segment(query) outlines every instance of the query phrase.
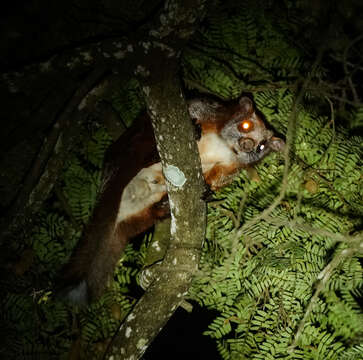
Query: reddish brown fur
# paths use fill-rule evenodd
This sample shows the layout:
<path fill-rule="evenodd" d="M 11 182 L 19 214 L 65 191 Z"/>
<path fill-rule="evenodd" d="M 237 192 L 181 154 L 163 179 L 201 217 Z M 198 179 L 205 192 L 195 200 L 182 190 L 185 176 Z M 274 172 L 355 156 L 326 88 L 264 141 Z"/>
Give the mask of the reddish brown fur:
<path fill-rule="evenodd" d="M 211 169 L 207 172 L 203 174 L 206 182 L 210 187 L 214 191 L 218 190 L 229 183 L 230 183 L 233 178 L 240 169 L 240 165 L 236 163 L 232 163 L 227 166 L 225 165 L 217 164 Z"/>
<path fill-rule="evenodd" d="M 113 229 L 108 234 L 110 235 L 103 234 L 103 238 L 108 240 L 107 242 L 98 248 L 97 256 L 95 256 L 91 267 L 90 265 L 86 275 L 87 283 L 89 287 L 91 298 L 97 298 L 101 296 L 106 286 L 110 276 L 113 272 L 120 258 L 123 251 L 129 240 L 150 228 L 157 220 L 161 220 L 169 215 L 169 208 L 167 199 L 167 195 L 160 202 L 136 215 L 131 217 L 126 220 L 121 222 Z"/>
<path fill-rule="evenodd" d="M 91 299 L 99 297 L 102 293 L 119 259 L 124 248 L 130 239 L 151 227 L 156 221 L 169 216 L 169 206 L 167 195 L 159 202 L 149 207 L 117 224 L 117 215 L 119 210 L 122 193 L 127 184 L 136 176 L 139 171 L 159 161 L 150 121 L 148 117 L 141 117 L 110 149 L 106 157 L 105 178 L 109 178 L 104 190 L 100 197 L 93 214 L 92 220 L 86 228 L 85 233 L 73 254 L 70 261 L 63 270 L 61 285 L 70 288 L 85 280 L 88 288 L 88 294 Z M 207 111 L 195 111 L 201 117 L 195 120 L 201 125 L 202 135 L 212 132 L 219 134 L 228 121 L 235 119 L 241 120 L 251 117 L 254 113 L 252 102 L 246 97 L 239 100 L 210 107 L 197 99 L 194 103 L 197 108 L 205 106 Z M 214 191 L 230 183 L 237 172 L 245 164 L 230 161 L 229 163 L 217 163 L 203 175 L 206 182 Z"/>
<path fill-rule="evenodd" d="M 70 260 L 61 271 L 58 287 L 62 294 L 62 289 L 78 285 L 82 280 L 86 280 L 90 298 L 96 298 L 101 294 L 107 281 L 108 276 L 113 273 L 114 268 L 125 246 L 131 237 L 140 233 L 153 224 L 151 217 L 158 214 L 155 209 L 155 214 L 151 213 L 149 217 L 139 222 L 135 222 L 133 227 L 127 225 L 115 226 L 122 193 L 124 188 L 141 169 L 159 161 L 151 124 L 148 117 L 144 116 L 138 119 L 134 126 L 127 131 L 122 137 L 111 146 L 106 155 L 104 177 L 109 179 L 96 204 L 91 220 L 85 229 L 84 234 L 71 256 Z"/>

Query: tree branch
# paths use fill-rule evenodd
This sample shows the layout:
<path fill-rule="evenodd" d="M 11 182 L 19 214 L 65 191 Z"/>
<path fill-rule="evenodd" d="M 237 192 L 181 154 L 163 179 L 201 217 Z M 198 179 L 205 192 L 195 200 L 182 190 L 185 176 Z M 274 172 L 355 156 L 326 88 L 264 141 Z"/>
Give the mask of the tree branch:
<path fill-rule="evenodd" d="M 206 214 L 205 202 L 201 200 L 204 189 L 204 184 L 199 155 L 195 139 L 193 126 L 189 118 L 186 104 L 184 100 L 178 76 L 179 60 L 177 55 L 191 33 L 191 19 L 197 20 L 203 7 L 204 0 L 189 5 L 182 1 L 165 2 L 163 24 L 153 32 L 158 40 L 151 43 L 146 60 L 139 68 L 139 74 L 144 77 L 143 89 L 149 113 L 152 120 L 157 145 L 167 185 L 171 215 L 171 240 L 162 265 L 149 270 L 154 276 L 150 287 L 126 319 L 109 350 L 108 358 L 139 359 L 155 337 L 160 331 L 186 296 L 193 276 L 198 268 L 201 246 L 205 236 Z M 171 9 L 175 10 L 174 17 L 170 16 Z"/>
<path fill-rule="evenodd" d="M 96 69 L 90 73 L 81 86 L 69 100 L 65 108 L 55 121 L 49 134 L 44 140 L 41 148 L 24 180 L 23 185 L 18 194 L 1 225 L 1 239 L 3 241 L 31 222 L 33 216 L 39 209 L 50 193 L 56 180 L 62 168 L 69 150 L 77 140 L 82 122 L 80 116 L 80 104 L 86 96 L 105 75 L 105 69 L 101 67 Z"/>

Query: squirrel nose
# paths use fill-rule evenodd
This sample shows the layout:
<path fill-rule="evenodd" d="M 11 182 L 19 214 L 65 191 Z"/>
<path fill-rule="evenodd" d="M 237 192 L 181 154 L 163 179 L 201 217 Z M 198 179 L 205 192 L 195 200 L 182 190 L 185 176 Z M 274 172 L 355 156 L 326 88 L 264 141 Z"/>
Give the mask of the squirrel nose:
<path fill-rule="evenodd" d="M 240 138 L 238 142 L 239 142 L 240 149 L 245 152 L 249 152 L 253 150 L 255 146 L 255 144 L 254 140 L 250 138 L 246 138 L 242 137 L 243 138 Z"/>

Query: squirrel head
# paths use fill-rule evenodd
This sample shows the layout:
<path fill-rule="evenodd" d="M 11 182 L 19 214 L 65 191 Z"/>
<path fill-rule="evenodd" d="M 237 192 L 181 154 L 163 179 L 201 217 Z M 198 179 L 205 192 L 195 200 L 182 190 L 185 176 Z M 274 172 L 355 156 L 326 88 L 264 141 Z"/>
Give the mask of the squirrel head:
<path fill-rule="evenodd" d="M 267 128 L 263 120 L 256 112 L 251 99 L 244 96 L 239 99 L 238 103 L 234 108 L 234 110 L 229 119 L 225 122 L 220 135 L 236 155 L 240 163 L 248 165 L 257 162 L 271 151 L 282 151 L 285 143 L 282 139 L 273 136 L 273 132 Z"/>
<path fill-rule="evenodd" d="M 216 133 L 225 141 L 228 146 L 235 154 L 241 166 L 256 163 L 271 151 L 282 151 L 285 145 L 284 141 L 280 138 L 273 136 L 273 132 L 267 128 L 260 115 L 256 113 L 252 100 L 249 97 L 243 96 L 237 101 L 226 102 L 211 100 L 207 98 L 199 99 L 195 99 L 189 102 L 188 107 L 191 117 L 195 119 L 197 124 L 200 124 L 202 128 L 202 133 Z"/>

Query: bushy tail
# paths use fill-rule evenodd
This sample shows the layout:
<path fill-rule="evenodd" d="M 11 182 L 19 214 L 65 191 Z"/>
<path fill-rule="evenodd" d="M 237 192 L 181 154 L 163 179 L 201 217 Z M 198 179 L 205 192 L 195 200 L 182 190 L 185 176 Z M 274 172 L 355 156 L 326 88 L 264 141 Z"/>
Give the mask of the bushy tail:
<path fill-rule="evenodd" d="M 122 226 L 116 226 L 112 222 L 103 226 L 90 224 L 79 244 L 73 253 L 70 260 L 61 271 L 60 280 L 57 286 L 56 295 L 73 303 L 87 305 L 93 300 L 99 298 L 103 293 L 108 283 L 121 256 L 123 250 L 129 240 L 122 231 Z"/>
<path fill-rule="evenodd" d="M 56 293 L 61 297 L 79 304 L 87 304 L 101 296 L 108 283 L 121 256 L 123 250 L 130 239 L 141 233 L 153 225 L 155 221 L 168 215 L 169 211 L 167 195 L 156 204 L 151 202 L 137 214 L 132 214 L 121 221 L 116 220 L 120 209 L 121 199 L 124 189 L 141 170 L 159 161 L 151 124 L 150 120 L 146 115 L 138 119 L 131 128 L 124 133 L 108 150 L 105 158 L 104 173 L 104 182 L 90 222 L 86 228 L 83 236 L 73 253 L 68 264 L 62 269 L 59 282 L 56 287 Z"/>
<path fill-rule="evenodd" d="M 157 221 L 169 216 L 170 212 L 167 194 L 160 201 L 145 209 L 138 214 L 124 220 L 117 224 L 114 222 L 102 224 L 92 221 L 88 227 L 83 238 L 73 253 L 69 262 L 64 268 L 61 274 L 60 288 L 57 292 L 59 296 L 74 303 L 81 304 L 88 304 L 102 295 L 112 275 L 126 245 L 135 236 L 140 234 L 152 226 Z"/>

